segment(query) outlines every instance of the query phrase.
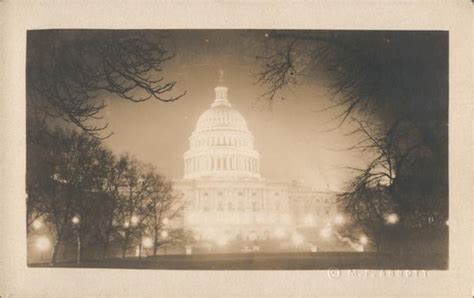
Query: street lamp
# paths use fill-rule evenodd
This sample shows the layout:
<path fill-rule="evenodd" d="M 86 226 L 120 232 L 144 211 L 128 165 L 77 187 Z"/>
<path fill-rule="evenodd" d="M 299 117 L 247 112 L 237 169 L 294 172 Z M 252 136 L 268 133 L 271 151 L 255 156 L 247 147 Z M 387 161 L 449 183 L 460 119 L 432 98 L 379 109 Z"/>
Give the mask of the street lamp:
<path fill-rule="evenodd" d="M 43 224 L 43 222 L 41 220 L 37 219 L 33 222 L 33 224 L 32 225 L 34 229 L 34 230 L 38 230 L 42 228 Z"/>
<path fill-rule="evenodd" d="M 74 225 L 78 225 L 80 222 L 80 217 L 77 215 L 73 217 L 72 220 L 71 220 Z"/>
<path fill-rule="evenodd" d="M 76 260 L 77 264 L 80 264 L 81 246 L 81 242 L 80 235 L 79 231 L 80 219 L 79 215 L 75 215 L 71 220 L 75 228 L 77 240 L 77 258 Z"/>
<path fill-rule="evenodd" d="M 338 214 L 336 215 L 334 220 L 335 224 L 339 225 L 343 225 L 345 221 L 345 219 L 343 215 L 342 214 Z"/>
<path fill-rule="evenodd" d="M 132 225 L 134 225 L 134 226 L 138 224 L 139 220 L 138 216 L 134 215 L 130 218 L 132 219 L 130 220 Z"/>
<path fill-rule="evenodd" d="M 392 213 L 390 214 L 389 214 L 385 216 L 385 220 L 387 224 L 391 224 L 391 225 L 395 224 L 399 221 L 399 217 L 396 213 Z"/>
<path fill-rule="evenodd" d="M 285 236 L 285 232 L 284 228 L 280 227 L 277 227 L 274 232 L 275 236 L 280 239 L 281 239 Z"/>
<path fill-rule="evenodd" d="M 144 237 L 142 241 L 142 243 L 143 247 L 147 248 L 151 248 L 153 245 L 153 240 L 149 237 Z"/>
<path fill-rule="evenodd" d="M 227 238 L 223 236 L 219 237 L 217 240 L 217 244 L 220 246 L 225 246 L 227 243 Z"/>
<path fill-rule="evenodd" d="M 161 235 L 165 240 L 168 236 L 168 232 L 164 230 L 164 231 L 161 232 Z"/>
<path fill-rule="evenodd" d="M 331 226 L 328 225 L 322 229 L 320 233 L 320 234 L 323 238 L 327 239 L 331 236 L 332 230 Z"/>
<path fill-rule="evenodd" d="M 297 246 L 301 245 L 304 241 L 304 240 L 303 236 L 298 233 L 294 233 L 292 236 L 292 243 L 296 246 Z"/>
<path fill-rule="evenodd" d="M 37 238 L 36 243 L 36 247 L 40 252 L 40 258 L 42 262 L 44 258 L 44 252 L 48 250 L 50 247 L 50 240 L 45 236 L 41 236 Z"/>

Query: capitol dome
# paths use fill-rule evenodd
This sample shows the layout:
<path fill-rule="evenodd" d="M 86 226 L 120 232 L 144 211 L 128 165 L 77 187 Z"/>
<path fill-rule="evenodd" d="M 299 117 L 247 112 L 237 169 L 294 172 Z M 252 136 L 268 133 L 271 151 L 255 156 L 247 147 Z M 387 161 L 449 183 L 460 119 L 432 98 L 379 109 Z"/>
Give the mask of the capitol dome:
<path fill-rule="evenodd" d="M 259 154 L 254 148 L 254 138 L 248 129 L 246 121 L 240 113 L 232 107 L 227 98 L 227 87 L 223 86 L 221 78 L 220 85 L 215 88 L 215 99 L 210 108 L 201 115 L 198 120 L 195 129 L 189 139 L 190 144 L 190 148 L 184 155 L 184 162 L 185 166 L 184 175 L 184 179 L 215 179 L 228 178 L 251 179 L 260 179 L 259 168 Z"/>

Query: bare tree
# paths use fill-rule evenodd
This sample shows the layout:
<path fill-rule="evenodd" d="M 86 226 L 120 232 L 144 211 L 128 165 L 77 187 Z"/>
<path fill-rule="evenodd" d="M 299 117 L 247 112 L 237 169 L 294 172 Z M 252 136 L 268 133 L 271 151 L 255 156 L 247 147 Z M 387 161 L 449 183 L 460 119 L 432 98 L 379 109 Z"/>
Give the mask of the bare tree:
<path fill-rule="evenodd" d="M 140 246 L 145 222 L 150 215 L 148 205 L 149 198 L 152 194 L 153 173 L 149 171 L 144 170 L 144 166 L 135 160 L 131 159 L 125 155 L 124 160 L 127 165 L 123 174 L 121 187 L 118 191 L 118 195 L 120 199 L 116 207 L 115 224 L 118 238 L 122 249 L 122 257 L 126 256 L 128 250 L 136 243 Z"/>
<path fill-rule="evenodd" d="M 173 191 L 172 183 L 161 176 L 154 175 L 153 192 L 149 199 L 150 213 L 147 223 L 148 230 L 152 236 L 153 244 L 153 255 L 156 255 L 159 248 L 168 246 L 172 244 L 181 243 L 187 239 L 185 233 L 176 227 L 176 221 L 179 221 L 185 206 L 180 197 Z"/>
<path fill-rule="evenodd" d="M 96 181 L 100 175 L 101 164 L 97 161 L 97 157 L 105 154 L 99 141 L 73 131 L 68 133 L 58 129 L 51 132 L 43 129 L 39 129 L 34 132 L 30 131 L 31 145 L 28 149 L 28 161 L 27 176 L 28 208 L 28 223 L 31 224 L 39 214 L 49 227 L 54 241 L 52 257 L 52 262 L 56 262 L 60 245 L 71 237 L 74 231 L 71 221 L 74 216 L 81 216 L 85 207 L 84 201 L 86 197 L 91 197 L 92 193 L 97 193 Z M 86 228 L 86 224 L 81 227 Z"/>
<path fill-rule="evenodd" d="M 435 223 L 444 223 L 448 215 L 447 156 L 447 71 L 447 35 L 439 32 L 417 32 L 349 31 L 274 31 L 269 34 L 263 55 L 259 57 L 262 69 L 258 76 L 258 82 L 269 90 L 265 95 L 272 102 L 279 91 L 298 83 L 297 79 L 304 76 L 311 77 L 315 72 L 324 73 L 330 78 L 329 89 L 333 95 L 334 107 L 342 108 L 342 112 L 336 116 L 338 128 L 350 118 L 358 124 L 356 132 L 361 138 L 351 149 L 370 151 L 374 157 L 365 169 L 353 169 L 359 172 L 340 197 L 347 210 L 362 224 L 369 228 L 376 228 L 379 222 L 383 222 L 383 215 L 391 209 L 399 213 L 401 226 L 425 226 Z"/>
<path fill-rule="evenodd" d="M 155 31 L 69 30 L 28 31 L 27 70 L 27 92 L 29 116 L 41 121 L 49 117 L 59 118 L 75 125 L 89 134 L 96 136 L 108 125 L 96 126 L 90 121 L 102 118 L 100 112 L 107 106 L 103 98 L 104 92 L 135 102 L 141 102 L 153 98 L 164 102 L 177 100 L 185 94 L 172 95 L 176 82 L 166 81 L 163 75 L 164 64 L 175 56 L 165 45 L 166 35 Z"/>

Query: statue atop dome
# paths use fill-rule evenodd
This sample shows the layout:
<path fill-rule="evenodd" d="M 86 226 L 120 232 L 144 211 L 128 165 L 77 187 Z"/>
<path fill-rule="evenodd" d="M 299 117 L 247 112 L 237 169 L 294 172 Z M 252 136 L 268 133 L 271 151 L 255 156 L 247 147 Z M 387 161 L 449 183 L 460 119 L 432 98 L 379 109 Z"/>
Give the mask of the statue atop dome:
<path fill-rule="evenodd" d="M 214 89 L 215 91 L 215 100 L 213 104 L 212 103 L 212 107 L 219 106 L 225 106 L 229 107 L 232 105 L 228 102 L 227 95 L 228 88 L 224 86 L 224 72 L 221 68 L 219 71 L 218 86 Z"/>
<path fill-rule="evenodd" d="M 221 68 L 219 71 L 219 77 L 218 82 L 219 84 L 223 84 L 224 82 L 224 72 Z"/>

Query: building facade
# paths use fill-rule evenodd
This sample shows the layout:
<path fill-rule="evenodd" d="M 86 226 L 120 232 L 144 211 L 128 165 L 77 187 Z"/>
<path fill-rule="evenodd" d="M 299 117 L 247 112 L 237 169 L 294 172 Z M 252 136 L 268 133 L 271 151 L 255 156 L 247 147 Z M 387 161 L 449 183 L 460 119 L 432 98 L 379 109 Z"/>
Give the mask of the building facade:
<path fill-rule="evenodd" d="M 235 250 L 252 249 L 263 249 L 260 244 L 274 240 L 280 246 L 298 245 L 306 248 L 315 246 L 317 235 L 308 235 L 322 232 L 331 226 L 333 219 L 336 215 L 335 197 L 333 193 L 320 191 L 294 183 L 277 183 L 266 180 L 260 173 L 260 155 L 254 145 L 255 138 L 249 130 L 245 118 L 233 108 L 227 97 L 228 90 L 221 80 L 215 91 L 215 99 L 210 108 L 201 115 L 189 139 L 190 149 L 184 153 L 184 178 L 174 182 L 175 190 L 181 194 L 187 206 L 182 219 L 184 227 L 192 232 L 196 245 L 205 243 L 209 247 L 231 247 Z"/>

